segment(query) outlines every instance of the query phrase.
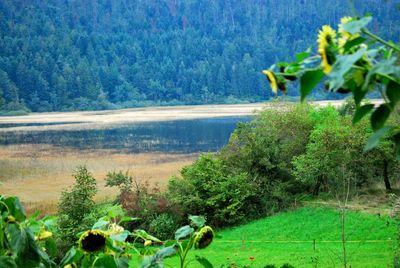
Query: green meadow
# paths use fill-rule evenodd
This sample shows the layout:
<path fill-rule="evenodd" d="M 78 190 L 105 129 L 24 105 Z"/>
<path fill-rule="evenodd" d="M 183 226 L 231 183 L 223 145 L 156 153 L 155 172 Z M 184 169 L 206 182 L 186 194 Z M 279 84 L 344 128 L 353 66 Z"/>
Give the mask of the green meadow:
<path fill-rule="evenodd" d="M 194 259 L 196 255 L 207 257 L 214 267 L 252 267 L 264 267 L 269 264 L 273 264 L 280 268 L 285 262 L 297 267 L 338 267 L 343 266 L 342 260 L 343 256 L 341 237 L 340 212 L 332 208 L 314 207 L 304 207 L 292 211 L 281 213 L 232 228 L 217 231 L 217 238 L 207 249 L 192 251 L 189 259 L 194 261 L 189 263 L 188 267 L 202 267 Z M 347 222 L 345 226 L 347 257 L 348 264 L 352 267 L 392 267 L 394 248 L 396 244 L 396 224 L 391 218 L 377 214 L 371 214 L 349 211 L 346 215 Z M 177 257 L 165 262 L 167 267 L 178 267 L 179 261 Z"/>

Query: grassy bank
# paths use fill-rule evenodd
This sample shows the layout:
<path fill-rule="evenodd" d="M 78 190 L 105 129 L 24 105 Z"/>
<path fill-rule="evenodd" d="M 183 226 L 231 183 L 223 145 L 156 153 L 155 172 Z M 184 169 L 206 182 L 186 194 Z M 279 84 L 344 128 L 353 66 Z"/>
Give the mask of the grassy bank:
<path fill-rule="evenodd" d="M 224 264 L 228 267 L 233 267 L 232 262 L 241 267 L 248 264 L 252 267 L 263 267 L 268 264 L 274 264 L 278 267 L 287 262 L 296 267 L 339 267 L 343 265 L 342 259 L 341 229 L 338 211 L 330 208 L 312 207 L 306 207 L 262 219 L 234 228 L 218 231 L 219 237 L 205 250 L 192 252 L 191 259 L 196 255 L 206 256 L 216 268 Z M 370 214 L 349 211 L 347 215 L 346 233 L 348 257 L 348 264 L 352 267 L 392 267 L 394 247 L 396 246 L 396 223 L 388 217 L 377 214 Z M 166 262 L 172 267 L 177 267 L 179 259 L 175 258 Z M 200 267 L 193 261 L 188 267 Z M 315 239 L 315 251 L 313 240 Z M 254 260 L 249 259 L 254 256 Z"/>

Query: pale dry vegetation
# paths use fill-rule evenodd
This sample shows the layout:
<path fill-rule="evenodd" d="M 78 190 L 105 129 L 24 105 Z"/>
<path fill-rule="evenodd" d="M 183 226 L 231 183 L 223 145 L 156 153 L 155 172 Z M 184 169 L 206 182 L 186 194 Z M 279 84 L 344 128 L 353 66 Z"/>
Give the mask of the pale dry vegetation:
<path fill-rule="evenodd" d="M 184 154 L 144 153 L 135 154 L 119 153 L 105 150 L 87 151 L 79 151 L 65 148 L 61 149 L 47 145 L 15 145 L 11 146 L 1 146 L 0 151 L 0 180 L 3 184 L 0 189 L 2 194 L 19 196 L 26 205 L 28 212 L 39 209 L 43 212 L 52 213 L 56 211 L 56 204 L 62 190 L 73 184 L 74 180 L 71 174 L 78 165 L 86 165 L 97 180 L 99 189 L 98 200 L 114 197 L 117 193 L 115 189 L 104 188 L 104 179 L 108 171 L 118 170 L 129 171 L 135 178 L 152 183 L 159 183 L 161 187 L 171 175 L 178 174 L 182 167 L 191 163 L 197 158 L 197 154 Z"/>

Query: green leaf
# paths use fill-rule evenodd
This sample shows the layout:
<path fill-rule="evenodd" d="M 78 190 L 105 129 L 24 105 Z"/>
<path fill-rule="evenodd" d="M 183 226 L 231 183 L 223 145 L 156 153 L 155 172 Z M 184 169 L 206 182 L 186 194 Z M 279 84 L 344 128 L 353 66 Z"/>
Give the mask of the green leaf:
<path fill-rule="evenodd" d="M 7 233 L 12 249 L 14 249 L 13 253 L 16 255 L 16 262 L 19 267 L 37 267 L 42 259 L 49 261 L 48 257 L 45 253 L 41 251 L 36 242 L 32 233 L 29 228 L 21 228 L 15 224 L 9 224 L 6 228 Z"/>
<path fill-rule="evenodd" d="M 109 223 L 109 221 L 104 220 L 100 220 L 96 222 L 92 227 L 93 230 L 98 229 L 105 230 Z"/>
<path fill-rule="evenodd" d="M 310 54 L 310 52 L 308 51 L 304 51 L 306 52 L 301 52 L 297 54 L 296 55 L 295 57 L 297 62 L 300 62 L 307 58 Z"/>
<path fill-rule="evenodd" d="M 355 124 L 358 122 L 367 114 L 374 108 L 374 105 L 372 104 L 367 104 L 358 108 L 355 112 L 352 123 Z"/>
<path fill-rule="evenodd" d="M 347 23 L 343 25 L 343 29 L 351 34 L 355 34 L 358 33 L 364 28 L 372 21 L 372 17 L 370 16 L 366 16 L 368 17 L 364 17 L 358 20 L 354 20 Z"/>
<path fill-rule="evenodd" d="M 11 251 L 16 255 L 17 255 L 25 249 L 27 240 L 26 235 L 26 233 L 20 228 L 19 224 L 15 223 L 11 223 L 13 224 L 7 224 L 5 229 L 5 233 L 10 244 Z"/>
<path fill-rule="evenodd" d="M 115 252 L 122 252 L 123 250 L 122 248 L 118 246 L 113 243 L 113 242 L 114 241 L 109 238 L 106 239 L 106 244 L 107 248 Z"/>
<path fill-rule="evenodd" d="M 51 255 L 55 255 L 57 252 L 57 246 L 54 239 L 48 239 L 45 241 L 45 245 L 46 251 L 47 252 Z"/>
<path fill-rule="evenodd" d="M 140 267 L 143 268 L 163 268 L 162 260 L 169 257 L 173 256 L 176 254 L 176 250 L 175 247 L 171 246 L 172 247 L 167 247 L 162 249 L 154 254 L 154 255 L 147 257 L 144 258 L 142 262 Z"/>
<path fill-rule="evenodd" d="M 124 242 L 128 236 L 129 236 L 130 232 L 126 230 L 122 231 L 122 232 L 118 234 L 114 234 L 110 236 L 110 239 L 116 241 L 120 242 Z"/>
<path fill-rule="evenodd" d="M 146 231 L 142 230 L 135 230 L 135 231 L 132 235 L 136 236 L 143 239 L 144 240 L 151 240 L 151 241 L 160 243 L 163 242 L 159 239 L 147 233 Z"/>
<path fill-rule="evenodd" d="M 203 227 L 206 221 L 204 217 L 202 216 L 189 216 L 189 218 L 193 225 L 199 228 Z"/>
<path fill-rule="evenodd" d="M 360 87 L 355 87 L 353 91 L 353 95 L 355 102 L 356 106 L 359 106 L 362 101 L 367 93 L 367 91 L 365 91 Z"/>
<path fill-rule="evenodd" d="M 371 124 L 374 131 L 376 131 L 383 127 L 386 121 L 390 115 L 391 111 L 391 110 L 388 104 L 384 103 L 385 104 L 382 104 L 372 113 L 371 118 Z"/>
<path fill-rule="evenodd" d="M 205 268 L 213 268 L 213 266 L 206 258 L 199 256 L 196 255 L 195 257 L 198 262 Z"/>
<path fill-rule="evenodd" d="M 397 74 L 400 73 L 400 67 L 396 65 L 396 58 L 394 57 L 389 59 L 380 61 L 376 64 L 369 70 L 364 82 L 363 89 L 366 92 L 371 81 L 375 76 L 377 74 L 382 74 L 386 76 L 393 74 Z"/>
<path fill-rule="evenodd" d="M 0 267 L 5 268 L 17 268 L 17 265 L 12 257 L 8 256 L 0 256 Z"/>
<path fill-rule="evenodd" d="M 155 255 L 157 259 L 161 260 L 175 255 L 177 251 L 176 250 L 175 246 L 169 246 L 171 247 L 166 247 L 157 252 Z"/>
<path fill-rule="evenodd" d="M 308 94 L 311 92 L 313 88 L 315 88 L 324 76 L 323 70 L 319 69 L 312 69 L 307 71 L 302 75 L 302 76 L 300 80 L 301 88 L 300 87 L 301 97 L 301 101 L 305 101 L 304 100 Z"/>
<path fill-rule="evenodd" d="M 78 262 L 82 257 L 83 256 L 83 252 L 80 250 L 78 250 L 74 247 L 72 247 L 65 255 L 61 261 L 60 263 L 60 267 L 64 267 L 66 265 L 70 264 L 74 262 Z"/>
<path fill-rule="evenodd" d="M 177 241 L 175 240 L 165 240 L 163 245 L 166 247 L 170 246 L 175 245 Z"/>
<path fill-rule="evenodd" d="M 45 216 L 42 220 L 43 224 L 45 225 L 47 229 L 50 229 L 55 226 L 57 221 L 57 217 L 55 216 Z"/>
<path fill-rule="evenodd" d="M 8 207 L 11 215 L 14 216 L 17 221 L 21 222 L 25 220 L 26 218 L 25 210 L 24 209 L 19 199 L 20 198 L 18 198 L 14 196 L 10 196 L 12 197 L 7 197 L 4 201 Z"/>
<path fill-rule="evenodd" d="M 93 264 L 93 267 L 98 268 L 118 268 L 117 264 L 112 256 L 106 255 L 100 255 Z"/>
<path fill-rule="evenodd" d="M 365 152 L 370 150 L 374 148 L 378 145 L 381 138 L 388 133 L 391 129 L 391 127 L 387 126 L 380 129 L 374 133 L 370 136 L 364 149 Z"/>
<path fill-rule="evenodd" d="M 361 48 L 356 52 L 352 54 L 348 55 L 338 55 L 336 59 L 336 62 L 334 63 L 332 72 L 329 74 L 330 80 L 330 90 L 335 91 L 342 87 L 345 82 L 344 77 L 344 76 L 361 57 L 365 54 L 366 50 L 365 48 Z"/>
<path fill-rule="evenodd" d="M 186 238 L 191 235 L 194 231 L 194 229 L 188 225 L 187 225 L 178 229 L 175 233 L 175 240 L 180 240 Z"/>
<path fill-rule="evenodd" d="M 129 258 L 126 256 L 123 256 L 119 257 L 117 260 L 116 258 L 117 266 L 119 268 L 128 268 L 129 266 Z"/>
<path fill-rule="evenodd" d="M 344 47 L 344 51 L 346 52 L 350 50 L 352 48 L 361 44 L 365 41 L 366 41 L 366 38 L 361 37 L 357 37 L 357 38 L 351 40 L 347 42 L 346 43 Z"/>
<path fill-rule="evenodd" d="M 390 102 L 391 107 L 394 108 L 399 100 L 400 100 L 400 84 L 392 80 L 390 80 L 386 88 L 386 94 Z"/>

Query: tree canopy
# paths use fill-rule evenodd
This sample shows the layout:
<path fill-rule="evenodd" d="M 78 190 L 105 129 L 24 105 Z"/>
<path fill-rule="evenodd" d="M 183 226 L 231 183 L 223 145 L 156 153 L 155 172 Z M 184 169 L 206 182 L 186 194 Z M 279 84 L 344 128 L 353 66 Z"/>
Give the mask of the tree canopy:
<path fill-rule="evenodd" d="M 192 0 L 188 1 L 172 0 L 111 0 L 81 1 L 61 0 L 39 1 L 6 0 L 0 2 L 0 110 L 5 111 L 27 109 L 34 111 L 45 111 L 99 109 L 149 105 L 222 103 L 265 100 L 272 97 L 273 93 L 266 91 L 267 83 L 259 71 L 279 60 L 289 60 L 294 52 L 306 50 L 321 24 L 334 24 L 343 16 L 352 12 L 350 1 L 316 0 L 265 1 L 261 0 Z M 390 39 L 400 36 L 400 14 L 397 10 L 395 1 L 385 1 L 384 5 L 374 0 L 354 1 L 356 10 L 361 14 L 370 12 L 377 16 L 370 26 L 385 38 Z M 314 97 L 326 97 L 326 92 L 316 91 Z M 288 95 L 297 95 L 297 89 L 289 88 Z"/>

